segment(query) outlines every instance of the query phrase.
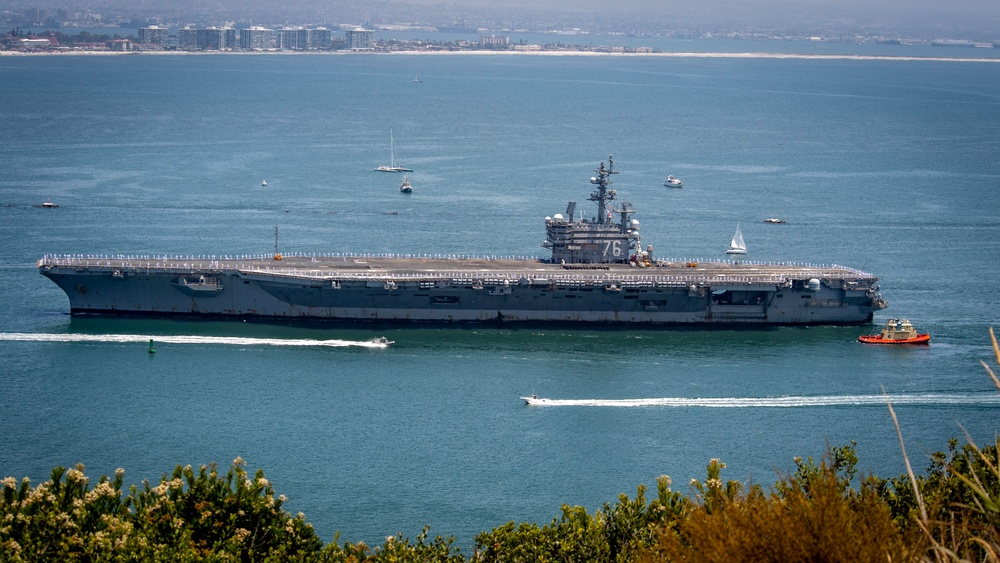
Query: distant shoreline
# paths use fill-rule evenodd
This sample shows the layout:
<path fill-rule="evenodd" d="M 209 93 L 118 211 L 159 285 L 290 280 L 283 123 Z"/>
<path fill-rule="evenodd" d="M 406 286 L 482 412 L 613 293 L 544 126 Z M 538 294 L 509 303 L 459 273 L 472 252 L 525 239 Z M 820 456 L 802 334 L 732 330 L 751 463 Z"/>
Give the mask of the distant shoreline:
<path fill-rule="evenodd" d="M 415 56 L 555 56 L 606 57 L 671 58 L 717 58 L 762 59 L 831 60 L 960 62 L 1000 63 L 1000 58 L 936 57 L 836 54 L 802 54 L 763 52 L 669 52 L 647 53 L 619 53 L 588 51 L 500 51 L 478 50 L 458 50 L 454 51 L 401 51 L 379 52 L 327 51 L 106 51 L 54 51 L 36 52 L 0 51 L 0 56 L 27 57 L 71 56 L 222 56 L 238 55 L 312 56 L 318 55 L 337 56 L 390 56 L 394 55 Z"/>

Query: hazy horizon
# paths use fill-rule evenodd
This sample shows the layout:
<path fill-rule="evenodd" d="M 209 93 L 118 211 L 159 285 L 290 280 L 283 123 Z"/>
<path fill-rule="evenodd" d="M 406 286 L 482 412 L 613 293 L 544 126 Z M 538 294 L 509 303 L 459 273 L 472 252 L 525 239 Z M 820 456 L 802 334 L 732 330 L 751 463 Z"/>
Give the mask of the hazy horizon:
<path fill-rule="evenodd" d="M 392 1 L 388 0 L 303 0 L 291 5 L 279 5 L 263 0 L 93 0 L 0 0 L 0 10 L 19 14 L 32 8 L 63 9 L 76 13 L 90 11 L 138 20 L 219 21 L 290 23 L 373 23 L 437 27 L 460 24 L 475 28 L 505 29 L 542 28 L 552 29 L 578 27 L 595 31 L 642 32 L 670 29 L 689 29 L 713 30 L 751 28 L 806 33 L 826 31 L 837 33 L 859 32 L 890 35 L 943 36 L 960 32 L 985 40 L 1000 40 L 1000 3 L 993 0 L 955 0 L 946 6 L 935 0 L 848 0 L 841 2 L 822 0 L 710 0 L 662 2 L 655 0 L 621 0 L 612 5 L 600 0 L 552 0 L 542 5 L 526 0 L 467 0 L 455 1 L 421 0 Z"/>

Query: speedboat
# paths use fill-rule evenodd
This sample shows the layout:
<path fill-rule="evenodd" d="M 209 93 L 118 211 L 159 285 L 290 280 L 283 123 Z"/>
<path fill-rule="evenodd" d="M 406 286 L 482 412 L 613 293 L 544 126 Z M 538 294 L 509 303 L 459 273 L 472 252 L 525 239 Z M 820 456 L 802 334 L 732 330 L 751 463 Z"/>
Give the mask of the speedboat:
<path fill-rule="evenodd" d="M 394 344 L 394 341 L 388 340 L 385 336 L 380 336 L 370 340 L 370 342 L 376 344 L 380 344 L 388 346 L 389 345 Z"/>
<path fill-rule="evenodd" d="M 929 344 L 930 340 L 930 335 L 926 333 L 920 334 L 913 327 L 909 320 L 901 319 L 889 319 L 884 326 L 881 332 L 876 335 L 863 335 L 858 338 L 861 343 L 884 344 Z"/>
<path fill-rule="evenodd" d="M 538 394 L 531 394 L 524 396 L 520 397 L 520 399 L 525 401 L 526 405 L 535 406 L 539 405 L 543 405 L 549 402 L 549 399 L 541 398 L 536 395 Z"/>
<path fill-rule="evenodd" d="M 404 175 L 404 177 L 400 185 L 400 192 L 405 193 L 412 193 L 412 187 L 409 181 L 407 176 Z"/>
<path fill-rule="evenodd" d="M 762 221 L 765 223 L 778 224 L 782 224 L 786 222 L 780 218 L 772 217 L 771 218 L 767 218 Z"/>
<path fill-rule="evenodd" d="M 663 185 L 666 187 L 680 188 L 683 186 L 683 182 L 674 176 L 672 175 L 668 175 L 665 180 Z"/>

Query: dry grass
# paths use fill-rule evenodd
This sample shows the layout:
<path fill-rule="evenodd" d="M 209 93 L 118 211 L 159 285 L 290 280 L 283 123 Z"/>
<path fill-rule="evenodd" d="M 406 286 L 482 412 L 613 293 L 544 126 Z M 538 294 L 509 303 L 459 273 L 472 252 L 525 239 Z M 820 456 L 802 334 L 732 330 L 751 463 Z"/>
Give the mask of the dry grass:
<path fill-rule="evenodd" d="M 903 534 L 894 523 L 888 509 L 876 493 L 864 484 L 859 490 L 845 489 L 835 470 L 824 459 L 818 471 L 806 481 L 789 476 L 779 483 L 779 492 L 764 493 L 757 487 L 708 511 L 703 504 L 677 525 L 676 530 L 660 530 L 657 547 L 643 555 L 640 561 L 681 561 L 720 562 L 749 561 L 776 562 L 823 561 L 836 562 L 915 561 L 924 550 L 925 542 L 919 533 Z"/>

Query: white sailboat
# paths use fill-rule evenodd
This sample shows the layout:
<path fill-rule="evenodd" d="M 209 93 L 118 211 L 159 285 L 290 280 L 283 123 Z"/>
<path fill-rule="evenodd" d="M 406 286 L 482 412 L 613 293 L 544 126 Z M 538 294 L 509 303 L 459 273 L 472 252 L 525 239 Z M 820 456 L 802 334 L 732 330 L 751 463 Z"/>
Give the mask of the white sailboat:
<path fill-rule="evenodd" d="M 742 255 L 747 253 L 747 248 L 743 239 L 739 224 L 738 223 L 737 229 L 726 252 L 728 254 L 738 254 Z"/>
<path fill-rule="evenodd" d="M 400 166 L 397 161 L 392 131 L 390 129 L 390 165 L 380 165 L 374 170 L 385 172 L 411 172 L 414 170 Z"/>

